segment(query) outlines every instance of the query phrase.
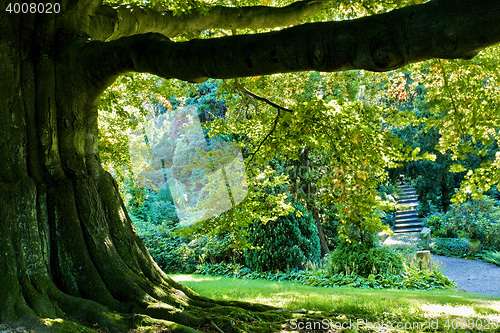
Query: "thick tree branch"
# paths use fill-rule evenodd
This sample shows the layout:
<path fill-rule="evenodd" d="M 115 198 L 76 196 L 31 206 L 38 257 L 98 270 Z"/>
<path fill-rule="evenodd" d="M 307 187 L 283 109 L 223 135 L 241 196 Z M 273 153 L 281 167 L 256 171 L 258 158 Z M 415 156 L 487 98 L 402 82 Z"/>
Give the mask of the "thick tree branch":
<path fill-rule="evenodd" d="M 207 13 L 203 14 L 196 11 L 190 14 L 174 16 L 172 12 L 161 12 L 143 7 L 124 6 L 112 7 L 103 5 L 93 18 L 90 27 L 90 33 L 93 38 L 99 40 L 114 40 L 122 37 L 153 32 L 162 34 L 170 38 L 188 32 L 198 32 L 212 28 L 235 29 L 262 28 L 272 28 L 282 26 L 298 25 L 303 19 L 319 12 L 323 6 L 324 0 L 307 0 L 297 2 L 285 7 L 279 8 L 263 6 L 243 7 L 238 8 L 217 6 L 210 9 Z"/>
<path fill-rule="evenodd" d="M 479 3 L 474 0 L 434 0 L 422 5 L 412 6 L 386 13 L 349 21 L 313 23 L 264 34 L 244 35 L 176 43 L 161 35 L 151 34 L 132 36 L 107 43 L 90 41 L 82 54 L 82 60 L 86 61 L 89 70 L 101 77 L 116 75 L 129 71 L 148 72 L 167 78 L 176 78 L 189 81 L 201 81 L 207 78 L 229 78 L 299 71 L 341 71 L 353 69 L 363 69 L 373 71 L 385 71 L 397 68 L 406 64 L 434 58 L 471 58 L 482 49 L 500 42 L 500 0 L 486 0 Z"/>

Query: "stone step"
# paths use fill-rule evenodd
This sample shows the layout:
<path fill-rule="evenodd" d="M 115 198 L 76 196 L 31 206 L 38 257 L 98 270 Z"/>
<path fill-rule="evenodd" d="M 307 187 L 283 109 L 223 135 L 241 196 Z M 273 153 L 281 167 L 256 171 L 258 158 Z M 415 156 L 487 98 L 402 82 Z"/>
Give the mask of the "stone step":
<path fill-rule="evenodd" d="M 412 204 L 413 206 L 413 204 L 417 204 L 418 206 L 419 201 L 415 199 L 401 199 L 403 200 L 399 200 L 398 203 L 401 206 Z"/>
<path fill-rule="evenodd" d="M 395 219 L 396 222 L 400 222 L 417 221 L 421 221 L 421 218 L 417 215 L 404 215 L 402 216 L 396 216 Z"/>
<path fill-rule="evenodd" d="M 396 211 L 395 218 L 402 218 L 409 217 L 418 216 L 418 211 L 416 210 L 407 210 L 403 211 L 399 211 L 397 213 Z"/>
<path fill-rule="evenodd" d="M 417 208 L 419 204 L 418 202 L 413 202 L 415 203 L 410 203 L 398 204 L 399 206 L 398 205 L 399 210 L 408 210 L 412 209 L 416 210 L 416 206 Z"/>
<path fill-rule="evenodd" d="M 395 218 L 394 233 L 403 233 L 420 232 L 422 229 L 424 224 L 418 215 L 418 211 L 417 208 L 419 204 L 418 200 L 418 196 L 415 189 L 408 185 L 404 184 L 399 186 L 400 189 L 403 193 L 398 201 L 398 205 L 399 209 L 396 211 Z M 400 209 L 404 207 L 407 209 Z"/>
<path fill-rule="evenodd" d="M 415 189 L 411 187 L 400 187 L 400 190 L 403 191 L 415 191 Z"/>
<path fill-rule="evenodd" d="M 422 228 L 420 227 L 416 228 L 412 228 L 398 229 L 394 230 L 394 233 L 407 233 L 416 232 L 420 232 Z"/>
<path fill-rule="evenodd" d="M 407 195 L 402 196 L 401 195 L 400 200 L 407 200 L 411 199 L 418 200 L 418 198 L 417 194 L 409 194 Z"/>
<path fill-rule="evenodd" d="M 418 228 L 422 229 L 424 227 L 423 223 L 419 222 L 414 222 L 416 223 L 396 223 L 394 227 L 395 230 L 409 228 Z"/>
<path fill-rule="evenodd" d="M 418 214 L 418 210 L 416 209 L 410 208 L 412 209 L 397 210 L 396 212 L 396 216 L 405 215 L 411 215 Z"/>
<path fill-rule="evenodd" d="M 418 202 L 418 198 L 416 197 L 409 197 L 407 198 L 400 198 L 398 201 L 399 204 L 402 204 L 404 202 Z"/>
<path fill-rule="evenodd" d="M 396 217 L 395 222 L 396 224 L 401 223 L 414 223 L 412 222 L 422 223 L 421 219 L 419 217 L 415 216 L 415 217 L 397 218 Z"/>

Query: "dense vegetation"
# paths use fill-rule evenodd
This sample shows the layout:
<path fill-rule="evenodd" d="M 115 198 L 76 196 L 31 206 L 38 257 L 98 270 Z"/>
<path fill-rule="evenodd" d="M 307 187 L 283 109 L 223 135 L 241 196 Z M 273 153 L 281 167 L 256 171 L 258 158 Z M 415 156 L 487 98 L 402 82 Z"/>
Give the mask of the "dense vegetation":
<path fill-rule="evenodd" d="M 431 288 L 434 282 L 428 283 L 429 277 L 419 277 L 400 251 L 377 245 L 376 234 L 393 226 L 393 214 L 399 194 L 396 184 L 402 177 L 416 187 L 421 202 L 419 211 L 432 231 L 432 253 L 473 258 L 467 240 L 480 239 L 483 251 L 477 258 L 491 258 L 499 248 L 499 213 L 493 166 L 498 158 L 495 134 L 487 136 L 462 124 L 453 125 L 459 119 L 449 114 L 463 115 L 471 106 L 462 110 L 471 99 L 468 88 L 473 89 L 477 107 L 496 106 L 491 89 L 496 90 L 496 73 L 479 64 L 490 62 L 494 50 L 474 61 L 478 64 L 465 72 L 459 61 L 439 61 L 385 74 L 356 73 L 328 74 L 320 73 L 280 75 L 230 81 L 211 80 L 199 85 L 162 82 L 143 97 L 150 103 L 144 108 L 128 109 L 127 117 L 133 111 L 137 119 L 154 119 L 181 106 L 195 105 L 207 140 L 237 143 L 243 151 L 250 185 L 248 197 L 235 209 L 188 228 L 179 225 L 173 200 L 168 189 L 141 188 L 127 172 L 128 159 L 106 158 L 108 167 L 124 180 L 123 191 L 139 232 L 157 263 L 167 272 L 201 273 L 272 278 L 277 271 L 292 280 L 305 281 L 311 276 L 324 276 L 325 282 L 342 275 L 343 284 L 353 285 L 346 276 L 354 276 L 357 285 L 394 286 L 394 282 L 375 282 L 382 278 L 413 275 L 423 289 Z M 110 135 L 101 136 L 104 147 L 127 149 L 125 140 L 107 140 Z M 472 117 L 470 121 L 476 125 L 487 126 L 486 118 L 480 121 Z M 134 79 L 134 86 L 150 79 L 144 76 Z M 297 268 L 308 278 L 295 278 Z M 445 97 L 438 92 L 440 84 L 444 84 Z M 285 83 L 289 85 L 288 91 L 278 88 Z M 116 92 L 116 87 L 108 91 L 109 97 Z M 110 118 L 102 117 L 106 127 Z M 122 123 L 122 133 L 128 131 Z M 449 75 L 451 69 L 459 74 Z"/>

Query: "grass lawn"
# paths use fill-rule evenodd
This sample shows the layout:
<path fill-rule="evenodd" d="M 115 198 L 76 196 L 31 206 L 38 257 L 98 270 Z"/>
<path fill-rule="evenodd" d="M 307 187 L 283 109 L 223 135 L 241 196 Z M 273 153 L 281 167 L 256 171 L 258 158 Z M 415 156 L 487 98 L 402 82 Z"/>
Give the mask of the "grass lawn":
<path fill-rule="evenodd" d="M 500 299 L 451 290 L 417 291 L 365 289 L 347 288 L 327 288 L 307 286 L 291 282 L 280 282 L 264 280 L 246 280 L 230 278 L 195 275 L 170 275 L 173 279 L 180 282 L 204 296 L 220 300 L 236 300 L 260 303 L 293 310 L 322 311 L 315 314 L 326 320 L 331 327 L 340 328 L 338 322 L 359 322 L 362 326 L 352 326 L 343 331 L 352 332 L 364 331 L 371 332 L 380 331 L 373 328 L 378 324 L 391 322 L 393 326 L 402 330 L 382 330 L 382 331 L 417 332 L 425 331 L 462 332 L 500 332 Z M 298 330 L 300 318 L 284 326 L 283 332 L 306 332 Z M 335 332 L 339 330 L 328 331 L 325 326 L 316 332 Z M 303 328 L 308 328 L 306 323 L 302 323 Z"/>

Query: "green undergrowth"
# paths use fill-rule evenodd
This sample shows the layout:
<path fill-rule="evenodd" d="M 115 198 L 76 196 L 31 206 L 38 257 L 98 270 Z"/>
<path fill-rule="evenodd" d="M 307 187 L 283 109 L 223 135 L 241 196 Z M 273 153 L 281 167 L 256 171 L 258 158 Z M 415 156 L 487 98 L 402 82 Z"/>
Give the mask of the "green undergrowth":
<path fill-rule="evenodd" d="M 245 279 L 264 279 L 272 281 L 286 281 L 297 282 L 304 285 L 327 287 L 344 287 L 342 286 L 361 288 L 390 289 L 430 290 L 440 288 L 456 287 L 455 281 L 450 280 L 446 277 L 436 268 L 429 270 L 420 270 L 412 266 L 406 266 L 404 270 L 401 274 L 394 275 L 388 274 L 372 274 L 367 277 L 363 277 L 355 274 L 329 274 L 326 269 L 308 270 L 292 270 L 285 272 L 253 272 L 247 268 L 239 264 L 232 264 L 220 263 L 218 264 L 206 264 L 198 266 L 195 274 L 206 275 L 230 277 Z"/>
<path fill-rule="evenodd" d="M 468 243 L 468 239 L 456 238 L 452 238 L 432 237 L 430 244 L 430 249 L 434 254 L 441 255 L 449 257 L 464 258 L 469 257 L 473 254 L 469 250 L 467 245 Z"/>
<path fill-rule="evenodd" d="M 482 253 L 478 254 L 478 258 L 479 258 L 484 261 L 500 266 L 500 251 L 483 251 Z"/>
<path fill-rule="evenodd" d="M 330 288 L 314 287 L 286 281 L 255 280 L 195 275 L 174 275 L 172 278 L 205 296 L 218 300 L 234 300 L 256 302 L 290 310 L 294 315 L 295 321 L 288 319 L 281 323 L 282 329 L 275 332 L 300 332 L 293 329 L 302 316 L 315 317 L 322 322 L 335 324 L 341 322 L 390 322 L 394 325 L 398 323 L 424 323 L 424 328 L 404 329 L 398 332 L 476 332 L 482 330 L 470 329 L 453 328 L 452 324 L 467 321 L 476 325 L 490 323 L 491 332 L 500 331 L 500 299 L 446 289 L 429 291 L 361 289 L 348 287 Z M 359 329 L 344 332 L 373 332 L 377 330 Z M 248 332 L 259 332 L 248 327 Z M 323 329 L 316 332 L 328 332 Z M 433 328 L 428 327 L 432 324 Z"/>

